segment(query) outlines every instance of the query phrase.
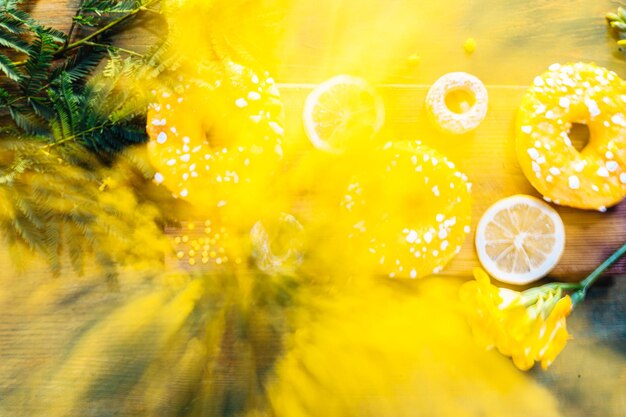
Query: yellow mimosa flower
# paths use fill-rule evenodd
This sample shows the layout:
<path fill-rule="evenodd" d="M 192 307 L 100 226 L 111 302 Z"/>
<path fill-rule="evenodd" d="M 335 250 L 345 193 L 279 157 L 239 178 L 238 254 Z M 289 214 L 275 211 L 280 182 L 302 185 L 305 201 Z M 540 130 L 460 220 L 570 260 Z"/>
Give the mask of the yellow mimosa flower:
<path fill-rule="evenodd" d="M 522 370 L 528 370 L 538 361 L 544 370 L 552 363 L 565 346 L 570 336 L 566 328 L 566 318 L 572 310 L 572 300 L 568 295 L 562 296 L 562 289 L 558 286 L 548 285 L 519 292 L 492 285 L 488 276 L 481 268 L 474 270 L 475 280 L 464 284 L 461 288 L 460 295 L 470 325 L 478 343 L 489 349 L 495 347 L 503 354 L 512 358 L 515 365 Z"/>

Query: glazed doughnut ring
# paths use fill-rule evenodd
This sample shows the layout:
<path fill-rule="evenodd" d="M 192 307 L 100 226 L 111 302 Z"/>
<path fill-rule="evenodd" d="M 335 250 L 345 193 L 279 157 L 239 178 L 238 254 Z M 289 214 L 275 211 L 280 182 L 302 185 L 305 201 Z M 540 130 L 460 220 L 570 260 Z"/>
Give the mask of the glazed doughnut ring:
<path fill-rule="evenodd" d="M 462 134 L 470 131 L 476 128 L 482 122 L 485 117 L 487 112 L 488 96 L 487 91 L 483 83 L 476 77 L 470 74 L 463 72 L 453 72 L 444 75 L 435 82 L 428 91 L 426 98 L 426 108 L 429 118 L 438 126 L 443 130 L 455 134 Z M 459 90 L 463 91 L 471 95 L 474 101 L 473 105 L 459 113 L 450 109 L 446 103 L 446 98 L 449 94 Z"/>
<path fill-rule="evenodd" d="M 187 200 L 199 208 L 212 210 L 224 207 L 240 207 L 239 214 L 252 211 L 250 207 L 256 207 L 282 155 L 281 142 L 284 131 L 279 121 L 283 111 L 274 83 L 267 73 L 260 75 L 248 68 L 232 62 L 227 62 L 223 74 L 214 75 L 191 81 L 180 80 L 181 84 L 169 89 L 153 92 L 155 101 L 149 108 L 147 119 L 147 131 L 150 139 L 147 147 L 149 159 L 157 171 L 154 180 L 164 185 L 177 197 Z"/>
<path fill-rule="evenodd" d="M 547 72 L 537 77 L 523 99 L 516 119 L 516 147 L 517 157 L 524 173 L 534 187 L 549 201 L 562 205 L 585 209 L 593 209 L 601 211 L 620 202 L 626 195 L 626 83 L 613 72 L 593 64 L 576 63 L 566 65 L 552 64 Z M 589 142 L 583 150 L 579 151 L 573 146 L 568 134 L 573 123 L 587 124 L 590 133 Z"/>
<path fill-rule="evenodd" d="M 453 163 L 434 150 L 417 142 L 390 142 L 379 151 L 370 156 L 362 172 L 357 172 L 347 187 L 341 204 L 342 212 L 339 221 L 347 225 L 350 245 L 355 247 L 355 253 L 363 254 L 359 259 L 371 271 L 390 277 L 418 278 L 442 271 L 443 267 L 460 251 L 461 246 L 470 230 L 471 207 L 470 194 L 471 185 L 464 174 L 458 171 Z"/>

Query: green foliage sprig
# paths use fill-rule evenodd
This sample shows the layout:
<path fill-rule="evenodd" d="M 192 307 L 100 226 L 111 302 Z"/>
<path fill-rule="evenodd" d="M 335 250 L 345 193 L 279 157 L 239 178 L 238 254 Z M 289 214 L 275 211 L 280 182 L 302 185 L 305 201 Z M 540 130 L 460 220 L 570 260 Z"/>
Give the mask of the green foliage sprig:
<path fill-rule="evenodd" d="M 54 275 L 62 271 L 62 257 L 67 254 L 75 271 L 81 274 L 86 253 L 91 254 L 110 280 L 117 275 L 118 266 L 133 265 L 154 266 L 159 264 L 169 246 L 158 225 L 161 220 L 161 213 L 153 202 L 140 200 L 134 191 L 133 182 L 141 181 L 142 175 L 133 168 L 129 158 L 121 156 L 113 167 L 103 166 L 90 152 L 75 150 L 74 159 L 81 158 L 82 165 L 90 167 L 86 170 L 77 163 L 66 163 L 54 149 L 47 149 L 39 143 L 5 140 L 0 142 L 0 233 L 6 240 L 15 260 L 20 261 L 31 259 L 31 252 L 42 254 L 48 262 Z"/>
<path fill-rule="evenodd" d="M 167 194 L 154 191 L 149 180 L 153 174 L 144 159 L 126 147 L 146 141 L 145 116 L 150 86 L 174 64 L 166 59 L 167 43 L 158 38 L 155 46 L 141 53 L 116 46 L 113 41 L 115 33 L 126 28 L 151 6 L 155 6 L 158 0 L 83 0 L 79 2 L 70 29 L 65 33 L 45 26 L 20 9 L 21 0 L 0 0 L 0 118 L 9 123 L 0 131 L 0 232 L 18 264 L 33 257 L 33 253 L 43 255 L 55 275 L 63 271 L 63 259 L 67 256 L 75 271 L 82 272 L 85 255 L 92 256 L 108 278 L 113 280 L 120 266 L 154 265 L 162 262 L 164 254 L 171 249 L 160 228 L 165 219 L 163 213 L 173 208 Z"/>
<path fill-rule="evenodd" d="M 104 110 L 103 102 L 119 100 L 119 96 L 114 97 L 115 80 L 104 80 L 110 88 L 101 88 L 87 81 L 97 66 L 105 59 L 125 54 L 134 59 L 136 68 L 150 64 L 158 50 L 152 50 L 146 55 L 115 46 L 112 41 L 112 36 L 158 0 L 83 0 L 79 4 L 68 33 L 46 27 L 18 7 L 22 0 L 5 0 L 0 7 L 0 72 L 0 115 L 7 114 L 22 133 L 35 139 L 56 145 L 75 142 L 105 157 L 118 152 L 128 145 L 145 141 L 147 137 L 143 128 L 145 121 L 141 112 L 116 113 L 114 118 Z"/>

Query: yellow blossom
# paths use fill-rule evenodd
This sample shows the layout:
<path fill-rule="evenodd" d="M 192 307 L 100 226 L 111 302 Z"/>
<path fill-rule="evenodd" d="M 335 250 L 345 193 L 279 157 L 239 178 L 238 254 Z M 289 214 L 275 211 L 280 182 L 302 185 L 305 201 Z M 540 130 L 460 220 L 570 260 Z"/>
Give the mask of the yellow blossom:
<path fill-rule="evenodd" d="M 481 269 L 474 269 L 475 281 L 467 282 L 461 287 L 460 296 L 471 328 L 478 343 L 489 349 L 495 347 L 503 354 L 512 358 L 515 365 L 522 370 L 528 370 L 538 361 L 544 370 L 552 363 L 565 346 L 570 336 L 566 328 L 566 318 L 572 310 L 572 299 L 567 295 L 562 297 L 562 289 L 558 286 L 548 285 L 519 292 L 491 285 L 489 276 Z"/>

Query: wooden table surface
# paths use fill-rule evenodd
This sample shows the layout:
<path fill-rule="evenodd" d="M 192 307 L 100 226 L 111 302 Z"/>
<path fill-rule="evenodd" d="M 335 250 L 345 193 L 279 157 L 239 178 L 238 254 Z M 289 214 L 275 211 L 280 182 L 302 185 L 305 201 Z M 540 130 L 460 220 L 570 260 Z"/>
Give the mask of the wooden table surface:
<path fill-rule="evenodd" d="M 488 204 L 512 192 L 534 193 L 515 164 L 509 146 L 512 135 L 512 123 L 518 103 L 533 78 L 555 62 L 591 61 L 606 67 L 626 78 L 626 56 L 617 49 L 613 33 L 607 28 L 604 15 L 618 6 L 611 0 L 575 0 L 568 2 L 541 0 L 514 1 L 500 0 L 451 0 L 443 3 L 424 0 L 278 0 L 261 2 L 264 7 L 283 6 L 281 29 L 268 48 L 259 46 L 259 29 L 252 19 L 246 19 L 240 30 L 241 41 L 259 54 L 278 80 L 286 107 L 288 140 L 287 148 L 299 152 L 308 145 L 302 131 L 299 117 L 304 96 L 317 83 L 341 72 L 364 76 L 379 88 L 387 108 L 387 133 L 399 137 L 418 138 L 445 152 L 465 170 L 475 183 L 474 222 Z M 5 250 L 0 253 L 0 330 L 0 417 L 48 416 L 41 401 L 37 404 L 38 388 L 45 386 L 46 395 L 70 395 L 70 386 L 51 387 L 41 380 L 40 370 L 52 367 L 72 352 L 86 330 L 138 295 L 151 292 L 151 282 L 135 275 L 112 292 L 92 268 L 81 278 L 67 269 L 60 279 L 52 280 L 44 266 L 37 262 L 23 275 L 14 274 Z M 533 371 L 530 377 L 548 390 L 563 415 L 615 417 L 626 415 L 626 276 L 603 279 L 591 292 L 587 301 L 577 308 L 568 322 L 574 338 L 548 373 Z M 449 71 L 467 71 L 481 78 L 489 88 L 490 112 L 484 124 L 473 134 L 454 139 L 454 147 L 442 142 L 423 116 L 423 98 L 430 84 Z M 625 203 L 605 214 L 559 209 L 568 227 L 568 247 L 556 275 L 572 280 L 584 274 L 626 240 L 626 207 Z M 27 1 L 32 14 L 63 30 L 69 26 L 76 1 L 60 0 Z M 115 414 L 133 398 L 104 393 L 101 399 L 86 403 L 83 415 L 170 415 L 165 412 Z M 138 27 L 117 39 L 124 47 L 144 47 L 160 23 L 156 20 L 149 23 L 155 27 Z M 119 359 L 126 354 L 137 358 L 150 349 L 138 345 L 135 351 L 99 358 L 90 358 L 81 364 L 99 369 L 132 364 Z M 461 254 L 445 272 L 452 275 L 465 275 L 477 263 L 469 238 Z M 475 37 L 478 47 L 471 56 L 462 49 L 464 40 Z M 504 180 L 492 177 L 491 170 L 504 170 L 507 174 Z M 125 335 L 133 335 L 132 323 L 122 323 Z M 625 259 L 612 272 L 623 273 L 626 269 Z M 90 372 L 77 372 L 77 383 Z M 101 337 L 116 337 L 113 331 Z M 488 155 L 506 155 L 500 159 Z"/>

